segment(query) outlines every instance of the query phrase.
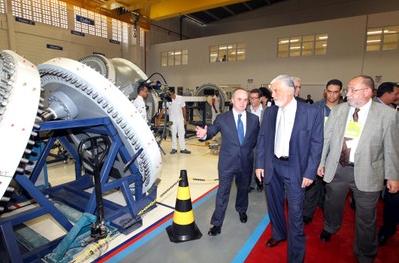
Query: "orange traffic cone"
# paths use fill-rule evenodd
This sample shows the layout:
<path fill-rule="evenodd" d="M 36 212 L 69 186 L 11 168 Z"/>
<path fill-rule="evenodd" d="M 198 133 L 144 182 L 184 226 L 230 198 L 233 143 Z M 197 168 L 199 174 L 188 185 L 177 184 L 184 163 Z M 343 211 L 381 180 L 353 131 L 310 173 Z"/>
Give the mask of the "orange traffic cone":
<path fill-rule="evenodd" d="M 180 178 L 176 202 L 175 209 L 173 217 L 173 224 L 166 229 L 169 236 L 170 241 L 177 243 L 182 242 L 198 239 L 203 236 L 195 223 L 194 212 L 193 214 L 191 199 L 186 170 L 180 170 Z"/>

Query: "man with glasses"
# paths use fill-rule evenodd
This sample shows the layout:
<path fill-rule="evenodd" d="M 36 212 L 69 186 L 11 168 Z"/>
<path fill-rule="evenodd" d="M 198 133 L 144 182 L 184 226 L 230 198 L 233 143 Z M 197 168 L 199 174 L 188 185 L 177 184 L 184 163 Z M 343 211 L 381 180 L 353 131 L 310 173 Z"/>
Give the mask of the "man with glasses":
<path fill-rule="evenodd" d="M 384 179 L 387 179 L 387 187 L 391 193 L 397 193 L 399 188 L 399 151 L 398 122 L 396 112 L 388 107 L 372 101 L 374 82 L 372 78 L 361 74 L 349 81 L 347 92 L 347 103 L 343 103 L 333 108 L 325 126 L 324 141 L 322 157 L 318 170 L 318 175 L 323 176 L 326 183 L 326 194 L 324 206 L 324 227 L 320 235 L 321 241 L 329 241 L 332 235 L 338 231 L 341 226 L 346 195 L 351 190 L 356 201 L 356 226 L 354 251 L 359 262 L 373 262 L 377 252 L 376 219 L 376 205 L 384 185 Z"/>
<path fill-rule="evenodd" d="M 306 188 L 304 204 L 303 219 L 305 224 L 309 224 L 312 220 L 315 211 L 318 205 L 322 208 L 324 201 L 325 189 L 323 179 L 322 177 L 317 176 L 313 184 Z M 337 79 L 332 79 L 327 82 L 326 87 L 324 91 L 324 99 L 320 101 L 315 103 L 316 106 L 320 107 L 323 112 L 324 120 L 324 124 L 327 120 L 329 115 L 330 115 L 331 109 L 339 103 L 342 87 L 342 82 Z"/>
<path fill-rule="evenodd" d="M 260 124 L 262 119 L 263 113 L 263 108 L 261 104 L 260 97 L 261 99 L 261 93 L 259 89 L 252 89 L 249 94 L 250 103 L 249 107 L 249 111 L 259 117 Z M 254 189 L 253 182 L 254 181 L 255 181 L 257 190 L 258 192 L 262 192 L 263 190 L 263 182 L 261 182 L 256 176 L 254 171 L 253 176 L 254 180 L 252 179 L 251 178 L 251 182 L 250 191 Z"/>

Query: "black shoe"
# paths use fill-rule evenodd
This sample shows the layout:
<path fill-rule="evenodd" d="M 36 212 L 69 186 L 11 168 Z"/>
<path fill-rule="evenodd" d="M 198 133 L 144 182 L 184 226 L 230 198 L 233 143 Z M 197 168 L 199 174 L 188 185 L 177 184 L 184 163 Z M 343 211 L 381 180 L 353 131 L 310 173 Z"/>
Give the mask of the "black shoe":
<path fill-rule="evenodd" d="M 248 192 L 252 192 L 255 188 L 251 186 L 250 185 Z"/>
<path fill-rule="evenodd" d="M 285 239 L 280 240 L 276 240 L 272 238 L 271 238 L 266 242 L 266 246 L 269 247 L 274 247 L 276 246 L 281 242 L 285 241 Z"/>
<path fill-rule="evenodd" d="M 208 234 L 210 236 L 215 236 L 221 233 L 221 226 L 213 226 L 209 229 Z"/>
<path fill-rule="evenodd" d="M 332 234 L 333 233 L 327 232 L 327 231 L 323 229 L 320 235 L 320 240 L 326 242 L 330 241 Z"/>
<path fill-rule="evenodd" d="M 303 217 L 303 221 L 305 225 L 309 224 L 312 220 L 312 217 L 304 216 Z"/>
<path fill-rule="evenodd" d="M 171 154 L 176 154 L 177 152 L 177 150 L 176 149 L 172 149 L 170 153 Z"/>
<path fill-rule="evenodd" d="M 258 185 L 257 187 L 257 191 L 260 192 L 262 192 L 264 188 L 263 185 Z"/>
<path fill-rule="evenodd" d="M 239 212 L 239 216 L 240 220 L 242 223 L 246 223 L 248 218 L 246 213 L 244 212 Z"/>
<path fill-rule="evenodd" d="M 186 149 L 182 150 L 181 149 L 180 153 L 187 154 L 191 154 L 191 151 L 190 151 Z"/>

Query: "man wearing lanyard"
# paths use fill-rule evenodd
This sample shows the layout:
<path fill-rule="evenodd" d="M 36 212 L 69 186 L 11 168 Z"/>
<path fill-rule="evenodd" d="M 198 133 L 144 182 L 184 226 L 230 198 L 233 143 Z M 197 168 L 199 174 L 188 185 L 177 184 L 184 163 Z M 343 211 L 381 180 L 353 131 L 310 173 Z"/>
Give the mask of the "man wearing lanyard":
<path fill-rule="evenodd" d="M 324 208 L 324 227 L 320 235 L 322 241 L 329 241 L 334 233 L 338 231 L 341 226 L 346 195 L 351 190 L 356 201 L 356 224 L 354 252 L 360 263 L 373 262 L 377 252 L 376 217 L 376 206 L 386 178 L 388 191 L 395 194 L 399 189 L 399 140 L 397 115 L 395 111 L 383 105 L 372 100 L 374 85 L 374 80 L 370 76 L 361 75 L 352 79 L 348 84 L 347 103 L 343 103 L 333 108 L 325 126 L 325 134 L 322 157 L 318 170 L 318 175 L 323 176 L 326 183 L 326 194 Z"/>
<path fill-rule="evenodd" d="M 310 186 L 306 188 L 304 204 L 303 219 L 305 224 L 309 224 L 312 220 L 315 211 L 318 205 L 321 207 L 323 206 L 325 193 L 324 184 L 322 177 L 317 176 L 314 182 Z M 324 123 L 326 122 L 330 113 L 331 109 L 339 103 L 342 87 L 342 82 L 337 79 L 333 79 L 327 82 L 324 94 L 325 99 L 318 102 L 317 101 L 315 105 L 319 106 L 323 112 L 324 119 Z"/>

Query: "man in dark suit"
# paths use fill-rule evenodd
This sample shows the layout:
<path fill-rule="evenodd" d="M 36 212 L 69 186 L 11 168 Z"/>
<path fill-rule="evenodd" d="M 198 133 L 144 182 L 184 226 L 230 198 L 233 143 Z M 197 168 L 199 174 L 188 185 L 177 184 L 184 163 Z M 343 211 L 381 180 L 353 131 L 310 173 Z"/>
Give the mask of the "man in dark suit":
<path fill-rule="evenodd" d="M 288 262 L 303 262 L 305 251 L 305 242 L 303 218 L 303 206 L 305 187 L 309 186 L 315 178 L 321 154 L 323 142 L 323 115 L 319 107 L 296 101 L 294 97 L 295 86 L 292 77 L 285 75 L 280 75 L 271 82 L 272 95 L 276 105 L 266 109 L 259 133 L 256 151 L 256 174 L 259 179 L 263 178 L 266 186 L 266 196 L 272 228 L 272 237 L 267 241 L 266 245 L 272 248 L 288 237 Z M 288 234 L 284 212 L 284 200 L 286 196 L 288 203 Z"/>
<path fill-rule="evenodd" d="M 383 193 L 384 205 L 383 220 L 383 224 L 380 229 L 378 235 L 378 241 L 379 245 L 383 245 L 387 242 L 389 238 L 393 236 L 396 232 L 397 225 L 399 225 L 399 193 L 390 193 L 388 188 L 385 188 Z M 393 106 L 399 98 L 399 87 L 396 83 L 390 82 L 385 82 L 378 86 L 377 92 L 377 96 L 374 100 L 377 102 L 383 103 L 389 107 L 395 108 Z"/>
<path fill-rule="evenodd" d="M 213 124 L 208 127 L 203 128 L 199 127 L 196 128 L 198 138 L 205 139 L 210 139 L 221 131 L 222 139 L 218 165 L 219 183 L 216 199 L 216 206 L 211 221 L 212 226 L 208 233 L 211 237 L 220 234 L 222 225 L 229 199 L 231 185 L 234 178 L 237 186 L 236 210 L 239 214 L 240 221 L 245 224 L 247 220 L 248 197 L 249 187 L 253 166 L 253 151 L 256 144 L 259 128 L 259 121 L 257 116 L 246 111 L 248 100 L 248 92 L 243 89 L 236 89 L 232 96 L 232 102 L 233 106 L 232 110 L 221 114 L 217 116 Z"/>

